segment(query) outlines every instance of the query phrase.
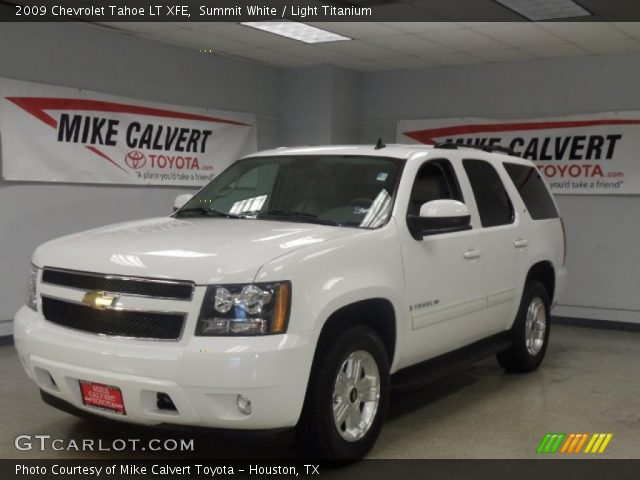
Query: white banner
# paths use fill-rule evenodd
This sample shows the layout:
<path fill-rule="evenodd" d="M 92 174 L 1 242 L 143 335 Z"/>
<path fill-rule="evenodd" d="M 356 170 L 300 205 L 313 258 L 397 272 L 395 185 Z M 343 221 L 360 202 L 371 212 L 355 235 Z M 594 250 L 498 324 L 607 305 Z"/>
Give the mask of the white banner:
<path fill-rule="evenodd" d="M 415 120 L 403 120 L 398 123 L 397 140 L 402 143 L 425 143 L 452 142 L 465 145 L 484 146 L 500 146 L 511 150 L 515 155 L 534 161 L 555 194 L 640 194 L 640 111 L 627 111 L 549 118 L 505 120 L 470 118 Z"/>
<path fill-rule="evenodd" d="M 24 82 L 0 78 L 0 137 L 2 145 L 2 175 L 5 180 L 199 186 L 207 182 L 238 158 L 256 150 L 256 116 L 252 114 L 190 108 L 152 103 L 76 89 Z"/>

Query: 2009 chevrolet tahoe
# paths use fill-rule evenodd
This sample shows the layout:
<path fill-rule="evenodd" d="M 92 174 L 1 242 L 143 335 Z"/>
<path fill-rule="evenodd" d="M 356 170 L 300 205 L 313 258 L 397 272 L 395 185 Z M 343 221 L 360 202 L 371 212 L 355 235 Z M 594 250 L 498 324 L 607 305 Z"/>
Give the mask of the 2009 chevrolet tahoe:
<path fill-rule="evenodd" d="M 531 372 L 542 362 L 549 340 L 549 309 L 565 288 L 565 233 L 554 201 L 533 163 L 498 152 L 446 145 L 337 146 L 275 149 L 238 160 L 192 197 L 179 196 L 171 216 L 114 225 L 64 237 L 41 245 L 33 255 L 28 300 L 15 317 L 15 344 L 25 370 L 41 389 L 44 400 L 59 407 L 142 424 L 165 423 L 250 430 L 296 427 L 298 441 L 310 454 L 334 458 L 356 458 L 365 455 L 378 437 L 388 407 L 391 383 L 437 370 L 464 353 L 497 353 L 498 362 L 509 371 Z"/>

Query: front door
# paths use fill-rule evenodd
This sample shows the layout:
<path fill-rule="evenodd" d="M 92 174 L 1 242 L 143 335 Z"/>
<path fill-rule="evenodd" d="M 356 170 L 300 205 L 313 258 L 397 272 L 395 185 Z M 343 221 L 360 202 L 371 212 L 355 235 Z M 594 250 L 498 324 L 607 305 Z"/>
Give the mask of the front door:
<path fill-rule="evenodd" d="M 486 299 L 485 282 L 487 273 L 485 259 L 477 237 L 478 219 L 472 216 L 472 230 L 427 236 L 422 239 L 415 239 L 409 234 L 401 235 L 402 252 L 405 271 L 405 286 L 411 326 L 406 326 L 407 364 L 423 361 L 468 344 L 486 336 Z M 406 214 L 418 214 L 422 204 L 435 199 L 455 199 L 465 203 L 454 168 L 446 158 L 425 161 L 417 170 Z"/>

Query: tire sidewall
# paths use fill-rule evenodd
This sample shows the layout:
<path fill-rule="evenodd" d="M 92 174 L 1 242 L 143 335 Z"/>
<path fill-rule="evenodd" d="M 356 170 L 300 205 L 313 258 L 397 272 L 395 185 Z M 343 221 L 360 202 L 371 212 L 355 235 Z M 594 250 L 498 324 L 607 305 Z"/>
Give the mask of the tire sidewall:
<path fill-rule="evenodd" d="M 542 361 L 548 348 L 550 332 L 550 303 L 549 296 L 545 287 L 540 282 L 531 282 L 525 289 L 521 304 L 518 312 L 517 321 L 515 328 L 514 342 L 516 342 L 517 352 L 521 359 L 528 367 L 533 368 L 537 367 Z M 543 302 L 545 313 L 545 330 L 544 341 L 541 350 L 535 355 L 531 355 L 528 350 L 526 344 L 526 316 L 530 305 L 535 298 L 540 298 Z"/>
<path fill-rule="evenodd" d="M 312 378 L 310 382 L 317 382 L 314 392 L 321 398 L 308 398 L 309 405 L 318 417 L 316 427 L 319 437 L 316 442 L 322 456 L 334 459 L 353 459 L 362 458 L 373 446 L 381 431 L 388 408 L 390 392 L 389 365 L 385 347 L 377 334 L 371 328 L 364 326 L 355 326 L 334 337 L 329 346 L 316 361 L 323 364 L 314 373 L 319 374 L 321 378 Z M 351 442 L 343 439 L 338 432 L 333 417 L 333 397 L 335 382 L 341 367 L 350 354 L 359 350 L 367 351 L 374 359 L 378 369 L 380 381 L 380 397 L 374 420 L 368 431 L 361 439 Z"/>

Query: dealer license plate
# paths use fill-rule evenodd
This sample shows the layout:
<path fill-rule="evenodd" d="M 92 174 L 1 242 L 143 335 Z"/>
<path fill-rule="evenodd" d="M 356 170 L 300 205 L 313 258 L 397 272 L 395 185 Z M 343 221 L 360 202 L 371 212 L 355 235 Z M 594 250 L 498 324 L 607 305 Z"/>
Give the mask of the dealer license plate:
<path fill-rule="evenodd" d="M 102 409 L 117 413 L 117 414 L 126 415 L 123 398 L 121 390 L 117 387 L 79 380 L 83 402 L 85 405 Z"/>

